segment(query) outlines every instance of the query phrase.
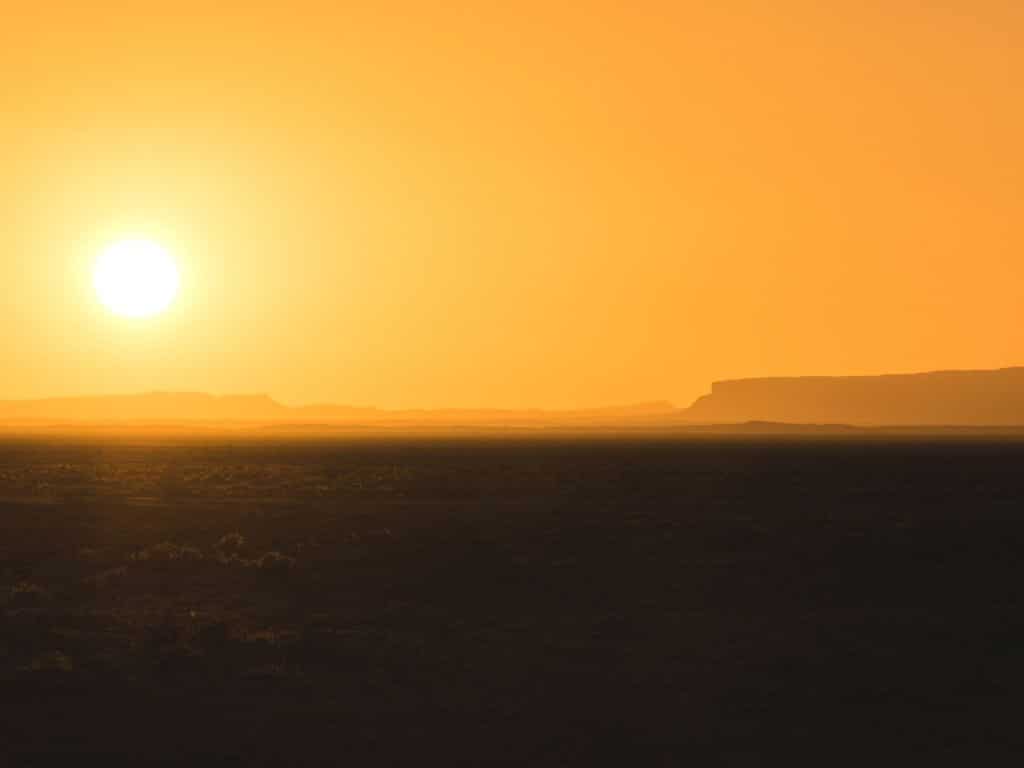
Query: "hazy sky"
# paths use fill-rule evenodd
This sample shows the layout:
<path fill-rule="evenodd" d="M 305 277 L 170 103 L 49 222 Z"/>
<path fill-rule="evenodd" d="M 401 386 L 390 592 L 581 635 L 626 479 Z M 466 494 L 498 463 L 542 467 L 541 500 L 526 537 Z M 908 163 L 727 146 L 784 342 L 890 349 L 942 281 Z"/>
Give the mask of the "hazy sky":
<path fill-rule="evenodd" d="M 1024 4 L 1016 0 L 834 0 L 510 3 L 92 2 L 4 3 L 0 31 L 0 398 L 166 389 L 269 393 L 287 402 L 330 401 L 388 406 L 580 406 L 650 399 L 688 402 L 716 378 L 774 374 L 857 373 L 1024 364 Z M 94 299 L 89 270 L 103 244 L 131 234 L 158 239 L 175 253 L 183 273 L 182 294 L 169 315 L 131 322 L 107 314 Z"/>

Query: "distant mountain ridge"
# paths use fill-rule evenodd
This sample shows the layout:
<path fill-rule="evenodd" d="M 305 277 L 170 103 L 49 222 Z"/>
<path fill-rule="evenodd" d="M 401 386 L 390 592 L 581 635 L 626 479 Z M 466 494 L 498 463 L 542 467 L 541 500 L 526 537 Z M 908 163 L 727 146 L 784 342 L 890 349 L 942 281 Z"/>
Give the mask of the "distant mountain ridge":
<path fill-rule="evenodd" d="M 925 373 L 846 377 L 759 378 L 722 381 L 713 384 L 711 393 L 700 398 L 684 412 L 686 420 L 705 423 L 739 423 L 753 421 L 816 424 L 827 423 L 863 426 L 1024 426 L 1024 366 L 994 370 L 968 371 L 941 371 Z"/>
<path fill-rule="evenodd" d="M 193 392 L 169 392 L 0 402 L 0 425 L 44 424 L 233 423 L 248 425 L 279 425 L 307 428 L 325 427 L 448 428 L 604 428 L 653 429 L 692 428 L 702 425 L 755 425 L 760 430 L 771 424 L 870 427 L 1024 427 L 1024 366 L 994 370 L 842 377 L 776 377 L 715 381 L 710 393 L 697 399 L 689 408 L 677 408 L 667 401 L 575 410 L 510 409 L 419 409 L 397 410 L 325 404 L 293 407 L 282 404 L 266 395 L 215 395 Z"/>

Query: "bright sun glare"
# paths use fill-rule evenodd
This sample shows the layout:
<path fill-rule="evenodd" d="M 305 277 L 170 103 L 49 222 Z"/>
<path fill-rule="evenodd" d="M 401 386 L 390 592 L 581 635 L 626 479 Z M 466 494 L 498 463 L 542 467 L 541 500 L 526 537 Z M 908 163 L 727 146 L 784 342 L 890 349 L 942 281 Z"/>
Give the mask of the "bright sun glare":
<path fill-rule="evenodd" d="M 156 243 L 145 240 L 125 240 L 113 244 L 103 251 L 96 263 L 93 275 L 93 281 L 96 292 L 103 305 L 117 315 L 135 318 L 148 317 L 165 311 L 176 297 L 179 287 L 179 276 L 176 264 L 167 251 Z"/>

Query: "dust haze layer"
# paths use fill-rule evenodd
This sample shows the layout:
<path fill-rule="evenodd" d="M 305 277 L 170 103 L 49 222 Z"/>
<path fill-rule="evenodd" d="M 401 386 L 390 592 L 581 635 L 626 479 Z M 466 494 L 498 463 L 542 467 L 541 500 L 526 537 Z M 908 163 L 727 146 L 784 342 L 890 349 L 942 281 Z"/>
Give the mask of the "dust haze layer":
<path fill-rule="evenodd" d="M 0 401 L 0 423 L 16 424 L 181 423 L 224 423 L 305 426 L 335 425 L 412 427 L 417 426 L 513 426 L 655 424 L 671 419 L 679 413 L 669 402 L 657 402 L 593 409 L 558 411 L 535 409 L 477 409 L 397 410 L 326 404 L 290 407 L 266 395 L 217 395 L 195 392 L 180 393 L 155 392 L 140 394 L 16 401 Z"/>
<path fill-rule="evenodd" d="M 782 425 L 845 425 L 863 427 L 1024 427 L 1024 367 L 984 371 L 953 371 L 879 376 L 764 378 L 719 381 L 689 408 L 678 408 L 664 401 L 583 410 L 489 409 L 393 410 L 327 404 L 291 407 L 264 395 L 214 395 L 202 393 L 163 393 L 0 402 L 0 423 L 11 425 L 71 423 L 79 424 L 128 423 L 221 423 L 276 425 L 292 427 L 483 428 L 691 428 L 703 425 L 777 424 Z"/>

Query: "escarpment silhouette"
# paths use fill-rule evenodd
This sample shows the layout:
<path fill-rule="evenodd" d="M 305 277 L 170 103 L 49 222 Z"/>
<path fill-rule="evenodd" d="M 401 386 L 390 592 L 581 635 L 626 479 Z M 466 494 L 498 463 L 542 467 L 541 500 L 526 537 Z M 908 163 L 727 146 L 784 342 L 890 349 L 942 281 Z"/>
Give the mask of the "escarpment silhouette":
<path fill-rule="evenodd" d="M 289 429 L 385 429 L 389 430 L 534 429 L 651 431 L 701 430 L 712 424 L 731 430 L 778 431 L 793 425 L 839 427 L 1024 427 L 1024 367 L 987 371 L 947 371 L 917 374 L 843 377 L 754 378 L 714 382 L 711 392 L 684 409 L 659 401 L 611 407 L 570 410 L 518 409 L 392 409 L 327 404 L 291 407 L 264 395 L 226 395 L 172 392 L 0 402 L 0 425 L 67 424 L 153 425 L 231 424 Z"/>
<path fill-rule="evenodd" d="M 713 384 L 711 393 L 698 399 L 684 414 L 688 421 L 707 423 L 738 423 L 752 421 L 796 423 L 837 423 L 867 426 L 1024 426 L 1024 366 L 989 371 L 943 371 L 917 374 L 843 377 L 758 378 L 722 381 Z"/>

